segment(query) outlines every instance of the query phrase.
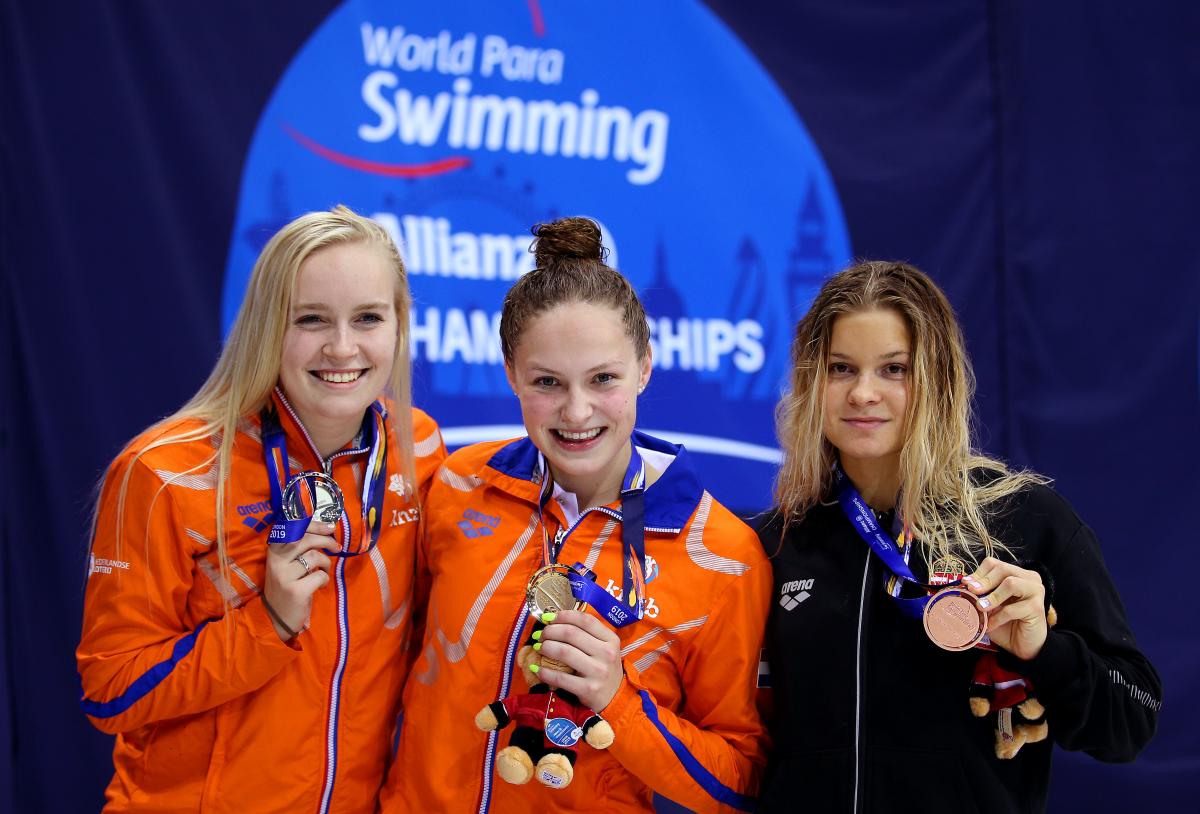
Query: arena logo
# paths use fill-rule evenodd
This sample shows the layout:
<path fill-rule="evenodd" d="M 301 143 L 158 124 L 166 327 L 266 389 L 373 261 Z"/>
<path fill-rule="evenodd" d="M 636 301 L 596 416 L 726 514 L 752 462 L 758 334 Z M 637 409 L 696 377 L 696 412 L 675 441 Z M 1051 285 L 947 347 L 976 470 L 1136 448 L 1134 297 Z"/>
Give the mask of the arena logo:
<path fill-rule="evenodd" d="M 654 375 L 639 404 L 639 424 L 695 451 L 705 482 L 719 499 L 743 508 L 763 505 L 778 456 L 771 414 L 787 372 L 790 331 L 820 283 L 851 255 L 834 184 L 804 126 L 770 77 L 732 33 L 701 2 L 610 2 L 602 15 L 583 3 L 524 0 L 403 5 L 373 0 L 351 0 L 334 10 L 295 57 L 263 112 L 245 164 L 225 283 L 223 321 L 228 330 L 258 252 L 275 230 L 302 212 L 343 203 L 380 221 L 404 254 L 414 296 L 411 326 L 416 401 L 440 421 L 449 446 L 520 432 L 519 410 L 505 379 L 497 335 L 500 302 L 511 283 L 532 268 L 530 225 L 567 214 L 587 214 L 602 223 L 611 264 L 623 270 L 642 294 L 650 319 Z"/>

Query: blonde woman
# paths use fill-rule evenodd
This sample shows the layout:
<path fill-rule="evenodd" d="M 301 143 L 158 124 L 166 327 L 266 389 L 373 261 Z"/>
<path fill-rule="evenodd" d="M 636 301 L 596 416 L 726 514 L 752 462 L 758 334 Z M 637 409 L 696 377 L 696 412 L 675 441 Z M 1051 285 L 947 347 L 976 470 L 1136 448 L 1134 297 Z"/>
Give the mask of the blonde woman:
<path fill-rule="evenodd" d="M 767 636 L 774 698 L 773 749 L 759 811 L 792 811 L 798 802 L 820 811 L 1031 811 L 1045 808 L 1052 742 L 1109 761 L 1130 761 L 1154 733 L 1161 690 L 1157 674 L 1135 645 L 1123 608 L 1091 531 L 1040 476 L 1008 470 L 1001 462 L 974 452 L 970 433 L 973 380 L 961 333 L 946 297 L 925 274 L 904 263 L 863 262 L 829 279 L 795 332 L 791 386 L 777 412 L 784 461 L 776 485 L 777 510 L 759 532 L 773 563 L 776 595 Z"/>
<path fill-rule="evenodd" d="M 111 465 L 104 480 L 96 515 L 78 663 L 83 689 L 82 707 L 96 727 L 117 736 L 105 811 L 370 811 L 382 781 L 405 673 L 418 501 L 445 452 L 435 422 L 411 406 L 408 338 L 409 296 L 404 266 L 387 234 L 371 221 L 341 207 L 300 217 L 273 236 L 256 263 L 242 307 L 214 371 L 190 402 L 134 439 Z"/>

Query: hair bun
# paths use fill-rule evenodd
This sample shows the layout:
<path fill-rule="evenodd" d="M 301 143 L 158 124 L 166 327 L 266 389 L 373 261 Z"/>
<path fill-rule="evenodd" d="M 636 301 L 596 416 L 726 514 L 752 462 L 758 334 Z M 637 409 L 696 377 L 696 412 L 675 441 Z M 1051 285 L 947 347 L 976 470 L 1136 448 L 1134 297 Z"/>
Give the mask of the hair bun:
<path fill-rule="evenodd" d="M 593 220 L 582 217 L 569 217 L 536 225 L 532 230 L 537 239 L 534 248 L 537 267 L 547 267 L 564 258 L 571 258 L 603 262 L 608 251 L 602 246 L 602 236 L 598 224 Z"/>

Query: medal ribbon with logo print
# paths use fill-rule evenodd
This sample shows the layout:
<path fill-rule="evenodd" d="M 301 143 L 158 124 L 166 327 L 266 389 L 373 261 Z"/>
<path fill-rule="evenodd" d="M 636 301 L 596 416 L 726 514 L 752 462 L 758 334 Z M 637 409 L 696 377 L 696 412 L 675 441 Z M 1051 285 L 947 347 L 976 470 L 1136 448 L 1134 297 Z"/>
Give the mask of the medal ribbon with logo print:
<path fill-rule="evenodd" d="M 382 525 L 383 503 L 386 491 L 387 474 L 386 470 L 387 444 L 386 413 L 381 403 L 377 401 L 371 404 L 363 419 L 361 449 L 370 449 L 366 471 L 363 476 L 362 507 L 362 537 L 356 550 L 324 551 L 327 555 L 346 558 L 370 552 L 377 544 Z M 311 521 L 312 516 L 286 521 L 283 509 L 283 490 L 291 479 L 285 435 L 278 414 L 271 404 L 260 412 L 263 452 L 271 493 L 272 512 L 276 520 L 268 537 L 270 543 L 289 543 L 301 539 Z"/>
<path fill-rule="evenodd" d="M 615 627 L 622 627 L 642 619 L 646 605 L 645 586 L 646 562 L 644 528 L 644 495 L 646 480 L 645 464 L 631 440 L 631 456 L 623 479 L 620 497 L 621 533 L 624 563 L 621 600 L 617 600 L 586 576 L 588 572 L 583 563 L 576 563 L 568 575 L 575 598 L 594 606 L 602 617 Z M 567 534 L 560 529 L 552 546 L 542 521 L 544 566 L 555 563 Z M 546 477 L 539 503 L 539 516 L 544 515 L 544 507 L 552 495 L 553 485 L 550 477 Z M 549 470 L 539 451 L 539 465 L 544 473 Z"/>
<path fill-rule="evenodd" d="M 882 530 L 873 510 L 867 505 L 854 485 L 838 462 L 835 466 L 835 488 L 838 500 L 844 513 L 860 536 L 883 563 L 888 572 L 885 576 L 884 587 L 905 615 L 920 620 L 931 597 L 930 593 L 957 584 L 935 585 L 923 583 L 916 578 L 908 563 L 912 548 L 912 536 L 906 523 L 902 523 L 899 510 L 895 512 L 891 530 L 894 540 Z M 904 583 L 910 583 L 925 590 L 926 594 L 916 597 L 902 597 L 901 592 Z"/>

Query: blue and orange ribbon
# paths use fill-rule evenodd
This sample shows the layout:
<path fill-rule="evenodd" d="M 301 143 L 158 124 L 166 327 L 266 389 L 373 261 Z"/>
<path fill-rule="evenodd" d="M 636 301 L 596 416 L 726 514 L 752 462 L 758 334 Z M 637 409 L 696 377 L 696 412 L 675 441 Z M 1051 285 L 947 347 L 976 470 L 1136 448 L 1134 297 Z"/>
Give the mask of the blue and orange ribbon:
<path fill-rule="evenodd" d="M 356 550 L 325 551 L 329 556 L 349 557 L 370 552 L 377 544 L 382 526 L 383 504 L 386 492 L 387 474 L 386 468 L 387 444 L 386 414 L 381 402 L 375 401 L 364 415 L 362 430 L 362 448 L 369 448 L 370 452 L 363 480 L 362 505 L 362 537 Z M 264 458 L 270 487 L 272 508 L 275 521 L 268 536 L 269 543 L 289 543 L 301 539 L 311 521 L 315 506 L 305 506 L 310 515 L 294 520 L 286 520 L 283 510 L 283 491 L 291 478 L 285 435 L 278 414 L 273 405 L 269 405 L 260 412 Z"/>

